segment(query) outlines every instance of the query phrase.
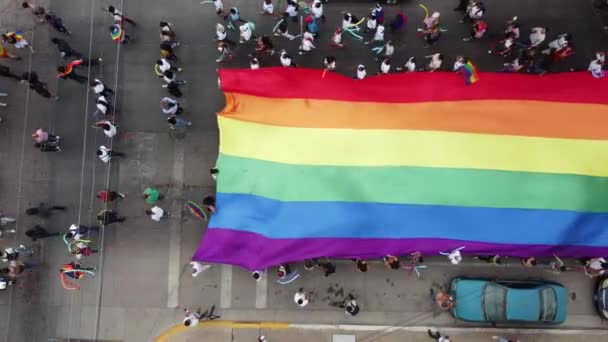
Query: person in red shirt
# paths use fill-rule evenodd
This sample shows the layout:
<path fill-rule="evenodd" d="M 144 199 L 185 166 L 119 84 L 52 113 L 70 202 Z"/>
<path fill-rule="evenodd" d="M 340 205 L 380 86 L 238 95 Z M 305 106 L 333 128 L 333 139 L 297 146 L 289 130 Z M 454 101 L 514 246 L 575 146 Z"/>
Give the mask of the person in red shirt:
<path fill-rule="evenodd" d="M 103 202 L 111 202 L 115 200 L 122 199 L 123 199 L 127 196 L 123 194 L 115 191 L 103 190 L 97 193 L 96 197 Z"/>

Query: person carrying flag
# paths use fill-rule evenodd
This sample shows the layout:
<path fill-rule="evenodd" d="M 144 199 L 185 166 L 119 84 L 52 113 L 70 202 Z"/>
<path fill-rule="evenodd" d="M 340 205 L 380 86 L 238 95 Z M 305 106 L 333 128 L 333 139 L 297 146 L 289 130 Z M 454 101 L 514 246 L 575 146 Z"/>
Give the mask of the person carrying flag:
<path fill-rule="evenodd" d="M 24 48 L 26 47 L 30 49 L 31 53 L 35 52 L 32 46 L 24 39 L 23 34 L 21 31 L 16 31 L 14 32 L 10 32 L 1 35 L 2 42 L 5 42 L 13 45 L 17 48 L 19 49 Z"/>
<path fill-rule="evenodd" d="M 111 33 L 112 40 L 118 44 L 125 44 L 129 43 L 132 39 L 132 37 L 126 34 L 122 26 L 122 22 L 115 22 L 114 24 L 109 27 L 109 29 Z"/>

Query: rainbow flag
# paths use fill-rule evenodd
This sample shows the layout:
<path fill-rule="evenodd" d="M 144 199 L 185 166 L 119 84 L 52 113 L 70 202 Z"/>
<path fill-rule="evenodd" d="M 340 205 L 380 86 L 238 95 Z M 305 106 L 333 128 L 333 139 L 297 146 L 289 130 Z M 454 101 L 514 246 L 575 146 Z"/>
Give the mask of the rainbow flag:
<path fill-rule="evenodd" d="M 463 74 L 465 78 L 465 83 L 466 85 L 470 85 L 476 83 L 479 79 L 478 73 L 476 68 L 472 62 L 470 61 L 469 61 L 461 67 L 461 71 Z"/>
<path fill-rule="evenodd" d="M 416 251 L 431 255 L 465 246 L 464 252 L 516 256 L 608 256 L 608 96 L 608 81 L 591 77 L 587 71 L 540 76 L 517 74 L 482 73 L 484 82 L 475 88 L 467 87 L 458 74 L 444 72 L 390 74 L 358 81 L 331 72 L 321 80 L 322 71 L 298 68 L 263 68 L 259 70 L 223 70 L 219 72 L 227 106 L 218 115 L 221 145 L 217 164 L 217 210 L 193 259 L 238 265 L 254 269 L 321 256 L 379 258 L 387 254 L 404 255 Z"/>

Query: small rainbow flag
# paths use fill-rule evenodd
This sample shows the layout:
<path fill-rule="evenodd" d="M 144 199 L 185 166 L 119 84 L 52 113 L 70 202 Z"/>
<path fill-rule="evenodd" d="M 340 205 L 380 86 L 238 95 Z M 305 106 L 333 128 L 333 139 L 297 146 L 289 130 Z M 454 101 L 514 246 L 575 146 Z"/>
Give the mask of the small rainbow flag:
<path fill-rule="evenodd" d="M 322 70 L 295 68 L 264 68 L 257 70 L 220 70 L 219 74 L 227 105 L 217 116 L 220 132 L 216 208 L 194 260 L 233 264 L 252 269 L 323 256 L 342 258 L 380 258 L 386 255 L 407 255 L 416 251 L 432 255 L 466 246 L 465 252 L 473 254 L 498 254 L 508 256 L 608 256 L 608 96 L 608 78 L 595 79 L 586 71 L 537 76 L 521 74 L 479 73 L 484 81 L 473 88 L 463 84 L 460 74 L 448 72 L 390 74 L 358 81 L 330 72 L 321 83 Z"/>
<path fill-rule="evenodd" d="M 474 64 L 469 60 L 468 62 L 461 67 L 461 70 L 464 75 L 465 79 L 465 83 L 466 85 L 470 85 L 476 83 L 479 79 L 478 73 L 476 68 Z"/>
<path fill-rule="evenodd" d="M 119 24 L 115 24 L 112 26 L 111 37 L 112 35 L 112 40 L 118 43 L 122 42 L 123 32 L 121 25 Z"/>

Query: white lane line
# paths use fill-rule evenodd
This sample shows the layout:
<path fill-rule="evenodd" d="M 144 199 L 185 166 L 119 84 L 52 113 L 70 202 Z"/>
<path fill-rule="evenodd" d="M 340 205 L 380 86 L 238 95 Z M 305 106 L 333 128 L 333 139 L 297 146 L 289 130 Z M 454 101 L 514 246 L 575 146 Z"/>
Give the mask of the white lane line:
<path fill-rule="evenodd" d="M 168 308 L 176 308 L 179 304 L 179 293 L 181 270 L 181 244 L 182 240 L 181 227 L 181 210 L 179 210 L 177 202 L 181 195 L 184 179 L 184 163 L 185 149 L 183 143 L 175 141 L 173 155 L 174 155 L 172 196 L 174 199 L 173 214 L 170 227 L 168 272 L 167 305 Z"/>
<path fill-rule="evenodd" d="M 233 269 L 231 265 L 227 265 L 223 264 L 221 267 L 221 272 L 220 295 L 220 308 L 227 309 L 231 307 L 232 289 L 232 275 Z"/>
<path fill-rule="evenodd" d="M 256 300 L 255 307 L 258 309 L 263 309 L 267 307 L 267 287 L 268 275 L 264 274 L 259 281 L 256 282 Z"/>

